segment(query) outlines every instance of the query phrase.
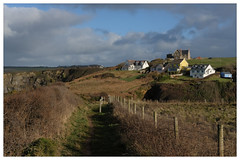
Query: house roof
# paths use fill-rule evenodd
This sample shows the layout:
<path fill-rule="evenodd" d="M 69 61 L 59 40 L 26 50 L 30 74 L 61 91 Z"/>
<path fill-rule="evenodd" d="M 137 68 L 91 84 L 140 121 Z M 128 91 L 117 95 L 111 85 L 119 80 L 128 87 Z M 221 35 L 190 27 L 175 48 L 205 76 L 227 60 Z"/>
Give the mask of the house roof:
<path fill-rule="evenodd" d="M 182 59 L 177 59 L 175 60 L 174 60 L 168 64 L 179 64 L 184 60 Z"/>
<path fill-rule="evenodd" d="M 164 65 L 162 64 L 154 64 L 152 67 L 154 68 L 158 66 L 164 67 Z"/>
<path fill-rule="evenodd" d="M 134 63 L 136 61 L 134 60 L 127 60 L 128 64 L 130 65 Z"/>
<path fill-rule="evenodd" d="M 203 70 L 207 68 L 210 64 L 194 64 L 196 65 L 192 65 L 191 70 Z"/>
<path fill-rule="evenodd" d="M 188 55 L 188 50 L 182 50 L 182 54 L 184 55 Z"/>
<path fill-rule="evenodd" d="M 127 60 L 128 64 L 130 65 L 134 64 L 135 65 L 139 65 L 143 64 L 146 60 L 137 60 L 139 61 L 133 60 Z"/>

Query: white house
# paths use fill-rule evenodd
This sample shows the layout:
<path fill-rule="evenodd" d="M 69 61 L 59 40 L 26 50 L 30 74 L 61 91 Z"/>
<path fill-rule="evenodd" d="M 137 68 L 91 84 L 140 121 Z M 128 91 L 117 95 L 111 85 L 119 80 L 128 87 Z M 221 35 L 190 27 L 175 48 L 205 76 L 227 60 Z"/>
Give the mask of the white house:
<path fill-rule="evenodd" d="M 131 60 L 127 60 L 122 68 L 122 70 L 141 70 L 146 68 L 150 66 L 149 65 L 148 62 L 144 60 L 140 61 Z"/>
<path fill-rule="evenodd" d="M 203 78 L 210 75 L 215 73 L 215 71 L 210 64 L 200 64 L 196 65 L 193 65 L 191 68 L 190 72 L 190 76 L 192 76 L 194 78 Z"/>
<path fill-rule="evenodd" d="M 156 64 L 158 65 L 153 65 L 150 69 L 150 71 L 153 71 L 151 72 L 156 71 L 160 73 L 164 72 L 165 70 L 164 71 L 165 68 L 163 64 Z"/>

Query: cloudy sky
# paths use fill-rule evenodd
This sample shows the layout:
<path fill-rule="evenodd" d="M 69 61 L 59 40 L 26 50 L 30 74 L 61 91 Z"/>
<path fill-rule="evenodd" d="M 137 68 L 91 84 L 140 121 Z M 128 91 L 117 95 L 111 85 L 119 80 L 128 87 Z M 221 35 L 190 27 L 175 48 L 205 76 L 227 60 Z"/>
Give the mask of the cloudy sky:
<path fill-rule="evenodd" d="M 174 52 L 177 49 L 190 49 L 192 57 L 236 57 L 236 4 L 156 4 L 152 5 L 130 4 L 126 5 L 122 4 L 111 5 L 101 4 L 96 5 L 66 4 L 4 4 L 4 66 L 40 66 L 76 65 L 99 64 L 106 66 L 111 66 L 116 65 L 128 59 L 147 60 L 151 60 L 157 58 L 165 58 L 166 54 Z"/>

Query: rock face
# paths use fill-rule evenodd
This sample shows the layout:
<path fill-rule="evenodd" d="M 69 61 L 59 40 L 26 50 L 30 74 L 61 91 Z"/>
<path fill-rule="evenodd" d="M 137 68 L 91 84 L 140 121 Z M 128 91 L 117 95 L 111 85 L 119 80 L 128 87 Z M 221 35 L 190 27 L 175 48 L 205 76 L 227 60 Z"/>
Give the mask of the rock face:
<path fill-rule="evenodd" d="M 16 91 L 20 91 L 26 89 L 31 89 L 50 84 L 50 83 L 59 82 L 68 82 L 85 75 L 87 75 L 100 70 L 102 69 L 98 68 L 73 68 L 75 69 L 70 68 L 66 68 L 64 69 L 50 70 L 34 72 L 30 72 L 10 73 L 5 73 L 4 76 L 4 93 L 10 93 Z"/>
<path fill-rule="evenodd" d="M 47 85 L 47 84 L 52 82 L 52 81 L 48 74 L 43 73 L 39 75 L 39 73 L 33 72 L 23 72 L 19 73 L 15 73 L 17 74 L 9 73 L 4 74 L 4 93 L 7 93 L 16 91 L 20 91 L 24 89 L 28 89 L 35 88 L 39 86 Z"/>

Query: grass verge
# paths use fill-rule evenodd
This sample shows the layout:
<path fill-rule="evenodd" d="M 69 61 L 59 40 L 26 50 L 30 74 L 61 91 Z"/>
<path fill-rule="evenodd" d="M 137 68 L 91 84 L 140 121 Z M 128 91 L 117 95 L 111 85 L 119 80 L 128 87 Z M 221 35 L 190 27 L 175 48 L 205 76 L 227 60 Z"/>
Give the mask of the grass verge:
<path fill-rule="evenodd" d="M 113 115 L 113 107 L 110 105 L 104 105 L 102 109 L 102 113 L 99 113 L 98 106 L 96 106 L 93 110 L 94 114 L 92 116 L 93 130 L 91 142 L 91 149 L 92 155 L 99 156 L 112 156 L 127 155 L 126 147 L 125 146 L 121 141 L 121 137 L 118 130 L 119 126 L 119 122 Z"/>
<path fill-rule="evenodd" d="M 90 131 L 88 115 L 90 113 L 90 109 L 86 106 L 81 106 L 74 112 L 70 118 L 69 122 L 67 124 L 67 133 L 64 139 L 63 140 L 61 154 L 63 156 L 73 156 L 88 155 L 88 141 L 90 137 Z"/>

